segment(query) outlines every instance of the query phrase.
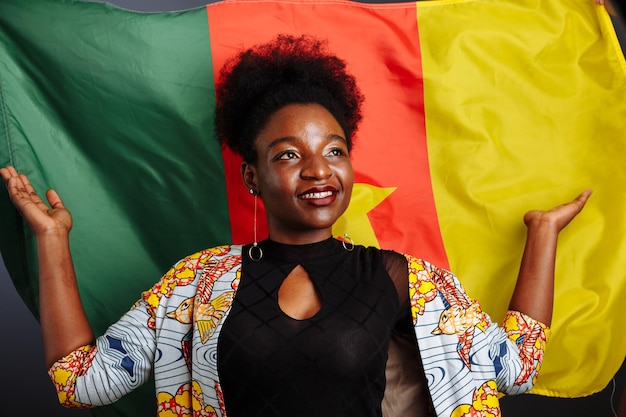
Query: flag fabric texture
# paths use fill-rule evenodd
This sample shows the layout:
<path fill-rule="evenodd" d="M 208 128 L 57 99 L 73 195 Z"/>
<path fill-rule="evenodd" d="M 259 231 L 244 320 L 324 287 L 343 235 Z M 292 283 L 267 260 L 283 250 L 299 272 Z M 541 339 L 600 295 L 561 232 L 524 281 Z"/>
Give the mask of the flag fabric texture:
<path fill-rule="evenodd" d="M 312 34 L 328 39 L 329 48 L 345 60 L 365 94 L 364 117 L 352 155 L 356 180 L 352 203 L 333 231 L 338 236 L 348 233 L 357 243 L 392 249 L 424 258 L 457 274 L 471 294 L 496 321 L 503 319 L 515 282 L 525 238 L 524 212 L 536 208 L 546 209 L 571 199 L 587 187 L 595 190 L 585 209 L 561 235 L 558 252 L 553 333 L 534 393 L 567 397 L 585 396 L 603 389 L 622 363 L 626 352 L 626 329 L 619 304 L 626 294 L 626 104 L 626 63 L 608 13 L 588 0 L 439 0 L 424 2 L 371 4 L 326 0 L 226 1 L 182 12 L 138 13 L 103 4 L 62 0 L 3 0 L 0 4 L 0 165 L 12 165 L 29 176 L 39 193 L 55 187 L 74 216 L 71 243 L 81 294 L 95 333 L 100 333 L 120 316 L 175 261 L 200 249 L 226 243 L 246 243 L 253 239 L 253 201 L 240 182 L 238 157 L 222 150 L 214 138 L 215 77 L 225 60 L 245 47 L 272 39 L 277 33 Z M 0 251 L 17 290 L 35 315 L 38 310 L 36 249 L 33 237 L 4 193 L 0 197 Z M 100 415 L 145 415 L 146 407 L 154 407 L 152 387 L 144 387 L 119 403 L 96 412 Z"/>

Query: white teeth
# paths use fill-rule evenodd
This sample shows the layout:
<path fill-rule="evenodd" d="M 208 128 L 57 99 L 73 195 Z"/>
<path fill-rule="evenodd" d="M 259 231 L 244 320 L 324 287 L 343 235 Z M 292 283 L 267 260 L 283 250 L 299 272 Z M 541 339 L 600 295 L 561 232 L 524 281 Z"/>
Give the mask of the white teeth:
<path fill-rule="evenodd" d="M 300 196 L 301 199 L 312 199 L 325 198 L 330 196 L 334 193 L 331 191 L 325 191 L 323 192 L 308 193 Z"/>

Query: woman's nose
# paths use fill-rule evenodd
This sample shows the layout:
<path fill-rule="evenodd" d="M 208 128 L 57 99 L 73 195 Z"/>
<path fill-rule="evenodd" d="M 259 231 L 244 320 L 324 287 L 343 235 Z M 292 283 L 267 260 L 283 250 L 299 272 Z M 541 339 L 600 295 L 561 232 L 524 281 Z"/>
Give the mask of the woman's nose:
<path fill-rule="evenodd" d="M 301 171 L 301 177 L 305 179 L 309 179 L 320 180 L 328 178 L 332 175 L 332 170 L 328 162 L 325 158 L 321 157 L 315 157 L 308 160 Z"/>

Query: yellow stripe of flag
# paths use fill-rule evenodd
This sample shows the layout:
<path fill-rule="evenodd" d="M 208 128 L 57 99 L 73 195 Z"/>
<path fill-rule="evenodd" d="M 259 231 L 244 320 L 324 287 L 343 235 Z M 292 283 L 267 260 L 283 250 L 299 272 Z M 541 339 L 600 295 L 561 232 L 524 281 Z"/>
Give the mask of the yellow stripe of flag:
<path fill-rule="evenodd" d="M 418 17 L 425 83 L 425 106 L 429 157 L 437 211 L 451 269 L 461 277 L 471 295 L 479 299 L 495 320 L 503 317 L 514 286 L 525 235 L 522 215 L 531 208 L 546 208 L 571 199 L 587 187 L 595 191 L 584 211 L 561 236 L 558 249 L 555 311 L 552 336 L 535 393 L 570 397 L 587 395 L 602 390 L 623 362 L 626 350 L 626 335 L 622 307 L 626 293 L 626 63 L 606 10 L 586 0 L 525 0 L 507 1 L 487 0 L 465 1 L 445 0 L 418 3 Z"/>

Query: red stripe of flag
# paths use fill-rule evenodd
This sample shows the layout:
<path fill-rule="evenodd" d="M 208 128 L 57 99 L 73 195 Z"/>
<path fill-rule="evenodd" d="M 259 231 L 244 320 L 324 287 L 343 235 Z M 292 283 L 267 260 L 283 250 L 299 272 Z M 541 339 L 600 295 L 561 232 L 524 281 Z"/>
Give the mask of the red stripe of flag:
<path fill-rule="evenodd" d="M 423 257 L 440 266 L 448 268 L 448 263 L 439 228 L 429 171 L 425 126 L 422 71 L 415 3 L 365 5 L 347 2 L 297 3 L 259 2 L 227 2 L 207 6 L 209 28 L 213 57 L 214 73 L 218 74 L 225 60 L 243 48 L 272 39 L 277 33 L 310 34 L 329 39 L 329 48 L 347 62 L 349 71 L 355 75 L 366 98 L 364 106 L 363 121 L 357 134 L 352 155 L 356 182 L 365 183 L 379 187 L 396 187 L 395 191 L 368 214 L 380 246 Z M 252 198 L 242 184 L 240 176 L 240 158 L 225 150 L 223 154 L 233 243 L 251 242 L 253 221 Z M 259 215 L 259 239 L 267 235 L 263 211 Z"/>

